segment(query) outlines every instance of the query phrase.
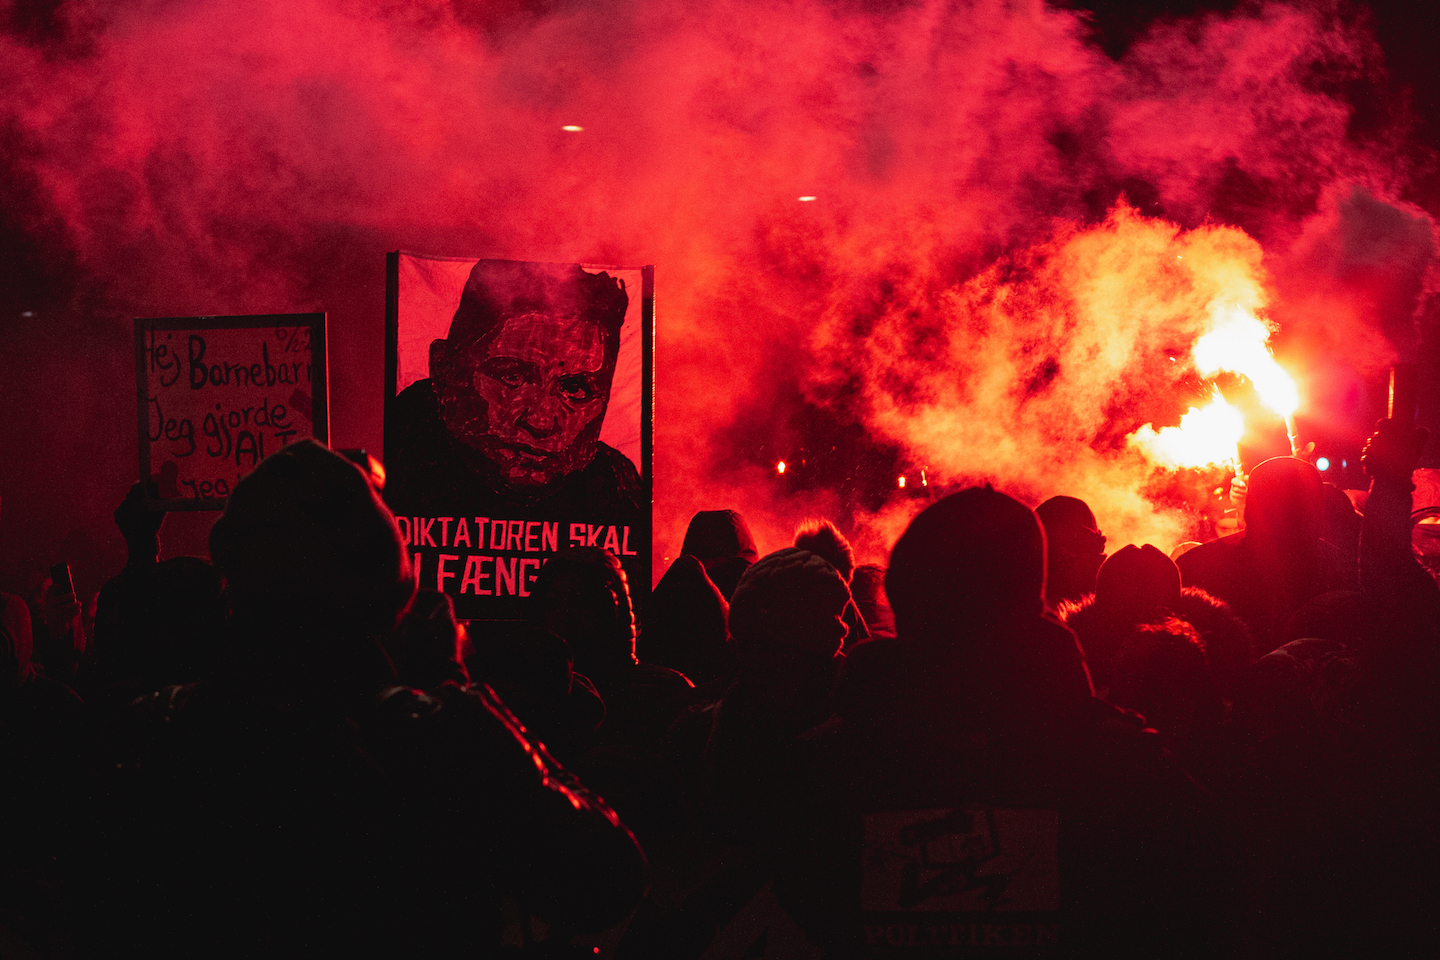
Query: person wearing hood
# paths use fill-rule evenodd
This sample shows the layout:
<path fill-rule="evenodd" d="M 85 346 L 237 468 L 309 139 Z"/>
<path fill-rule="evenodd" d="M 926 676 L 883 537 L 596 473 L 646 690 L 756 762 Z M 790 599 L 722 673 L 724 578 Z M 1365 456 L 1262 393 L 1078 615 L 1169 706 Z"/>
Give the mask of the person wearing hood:
<path fill-rule="evenodd" d="M 728 603 L 744 572 L 759 556 L 755 541 L 743 516 L 735 510 L 698 511 L 689 523 L 680 553 L 696 557 L 704 566 L 708 576 L 716 585 Z"/>
<path fill-rule="evenodd" d="M 637 649 L 645 660 L 679 670 L 696 684 L 697 698 L 717 699 L 735 678 L 735 657 L 728 628 L 729 604 L 706 572 L 703 563 L 696 557 L 686 554 L 675 559 L 652 591 Z"/>

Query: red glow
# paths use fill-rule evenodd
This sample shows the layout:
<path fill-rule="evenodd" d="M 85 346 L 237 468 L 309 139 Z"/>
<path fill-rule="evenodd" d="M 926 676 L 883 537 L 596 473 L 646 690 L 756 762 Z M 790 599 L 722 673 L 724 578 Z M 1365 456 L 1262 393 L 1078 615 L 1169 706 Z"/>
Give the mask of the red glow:
<path fill-rule="evenodd" d="M 337 445 L 381 450 L 383 351 L 372 321 L 385 292 L 366 267 L 394 248 L 493 257 L 657 264 L 655 561 L 675 552 L 689 517 L 699 506 L 741 508 L 763 546 L 787 542 L 799 518 L 826 512 L 853 514 L 858 553 L 879 560 L 918 503 L 905 497 L 876 514 L 859 508 L 843 471 L 799 492 L 767 480 L 770 462 L 741 452 L 805 447 L 798 411 L 851 424 L 955 484 L 992 480 L 1002 489 L 1084 496 L 1116 542 L 1171 539 L 1182 519 L 1141 499 L 1125 436 L 1145 423 L 1174 423 L 1196 397 L 1181 389 L 1199 319 L 1215 296 L 1241 288 L 1287 335 L 1347 346 L 1281 358 L 1313 403 L 1323 364 L 1390 362 L 1375 324 L 1411 318 L 1435 252 L 1431 217 L 1406 203 L 1403 126 L 1352 137 L 1346 91 L 1384 78 L 1364 19 L 1337 15 L 1332 4 L 1257 3 L 1155 24 L 1117 60 L 1098 49 L 1083 13 L 1063 4 L 929 0 L 900 4 L 773 4 L 744 0 L 671 8 L 603 0 L 511 17 L 515 4 L 390 5 L 311 0 L 243 6 L 202 0 L 183 4 L 83 4 L 83 40 L 54 48 L 0 33 L 0 106 L 25 202 L 13 217 L 52 231 L 110 317 L 200 315 L 325 308 L 335 331 L 331 389 Z M 127 390 L 108 344 L 80 319 L 18 323 L 0 378 L 34 394 L 59 381 L 81 384 L 75 405 L 103 411 Z M 11 459 L 72 465 L 113 444 L 118 424 L 95 417 Z M 36 517 L 66 514 L 46 477 L 30 487 Z M 57 551 L 60 539 L 37 521 L 11 539 Z M 124 487 L 130 478 L 120 464 L 85 492 Z M 798 200 L 795 185 L 826 190 L 825 203 Z"/>

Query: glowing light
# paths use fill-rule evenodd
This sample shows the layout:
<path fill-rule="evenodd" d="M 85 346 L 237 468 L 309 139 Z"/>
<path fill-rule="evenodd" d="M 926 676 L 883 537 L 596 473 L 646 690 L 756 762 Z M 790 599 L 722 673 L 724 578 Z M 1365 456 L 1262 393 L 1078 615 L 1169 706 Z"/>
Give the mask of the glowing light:
<path fill-rule="evenodd" d="M 782 460 L 777 463 L 776 468 L 778 474 L 784 474 L 787 468 L 787 464 Z"/>
<path fill-rule="evenodd" d="M 904 489 L 906 485 L 906 477 L 901 475 L 898 479 L 898 486 L 900 489 Z"/>
<path fill-rule="evenodd" d="M 1232 464 L 1238 462 L 1238 443 L 1244 432 L 1244 423 L 1240 412 L 1226 402 L 1217 390 L 1211 403 L 1203 408 L 1192 407 L 1181 419 L 1179 427 L 1165 427 L 1157 431 L 1151 424 L 1145 424 L 1127 438 L 1127 443 L 1142 450 L 1155 462 L 1171 468 Z"/>
<path fill-rule="evenodd" d="M 926 475 L 926 471 L 922 469 L 921 477 L 922 479 L 922 486 L 928 486 L 928 480 Z"/>
<path fill-rule="evenodd" d="M 1328 470 L 1330 466 L 1330 461 L 1324 457 L 1320 457 L 1315 461 L 1315 465 L 1318 470 L 1323 472 Z"/>
<path fill-rule="evenodd" d="M 582 132 L 584 128 L 578 125 L 564 125 L 561 130 L 568 132 Z"/>
<path fill-rule="evenodd" d="M 815 196 L 802 196 L 797 199 L 801 202 L 813 202 L 818 198 Z"/>
<path fill-rule="evenodd" d="M 1291 417 L 1299 405 L 1298 391 L 1293 380 L 1276 362 L 1267 346 L 1271 330 L 1266 324 L 1242 308 L 1234 306 L 1216 306 L 1211 308 L 1217 324 L 1197 341 L 1192 351 L 1197 370 L 1202 376 L 1212 377 L 1222 370 L 1238 374 L 1252 381 L 1261 402 L 1268 408 L 1284 417 Z"/>

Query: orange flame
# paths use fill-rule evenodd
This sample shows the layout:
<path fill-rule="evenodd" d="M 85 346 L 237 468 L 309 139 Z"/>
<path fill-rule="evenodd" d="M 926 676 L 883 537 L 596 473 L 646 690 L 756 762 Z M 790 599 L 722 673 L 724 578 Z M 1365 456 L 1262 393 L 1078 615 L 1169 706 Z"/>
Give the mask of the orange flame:
<path fill-rule="evenodd" d="M 1295 382 L 1277 363 L 1267 346 L 1271 331 L 1266 324 L 1241 307 L 1212 305 L 1211 312 L 1216 325 L 1195 343 L 1192 354 L 1198 372 L 1204 377 L 1212 377 L 1223 370 L 1244 376 L 1252 382 L 1262 403 L 1282 417 L 1292 417 L 1299 405 L 1299 397 Z"/>
<path fill-rule="evenodd" d="M 1140 448 L 1153 462 L 1173 469 L 1238 463 L 1238 443 L 1244 431 L 1243 418 L 1238 410 L 1228 404 L 1216 389 L 1212 402 L 1204 408 L 1192 407 L 1181 419 L 1179 427 L 1165 427 L 1157 431 L 1149 424 L 1145 424 L 1127 438 L 1129 445 Z"/>
<path fill-rule="evenodd" d="M 1209 307 L 1214 326 L 1194 343 L 1191 356 L 1199 374 L 1210 379 L 1224 370 L 1247 378 L 1254 386 L 1261 403 L 1285 419 L 1293 440 L 1293 414 L 1300 404 L 1296 383 L 1276 362 L 1267 345 L 1271 332 L 1270 326 L 1239 305 L 1214 303 Z M 1238 443 L 1245 430 L 1242 414 L 1225 401 L 1216 388 L 1213 401 L 1204 408 L 1191 407 L 1178 426 L 1155 430 L 1151 424 L 1145 424 L 1126 439 L 1129 445 L 1143 451 L 1155 463 L 1172 469 L 1213 465 L 1238 465 Z"/>

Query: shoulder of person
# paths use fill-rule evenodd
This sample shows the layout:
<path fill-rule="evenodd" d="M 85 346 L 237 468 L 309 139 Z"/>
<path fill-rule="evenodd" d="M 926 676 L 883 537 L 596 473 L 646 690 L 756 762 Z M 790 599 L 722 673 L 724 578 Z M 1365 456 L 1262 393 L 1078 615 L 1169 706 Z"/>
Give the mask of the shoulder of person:
<path fill-rule="evenodd" d="M 633 685 L 663 693 L 685 695 L 694 688 L 694 683 L 683 673 L 672 668 L 650 663 L 641 662 L 637 664 L 633 672 Z"/>

